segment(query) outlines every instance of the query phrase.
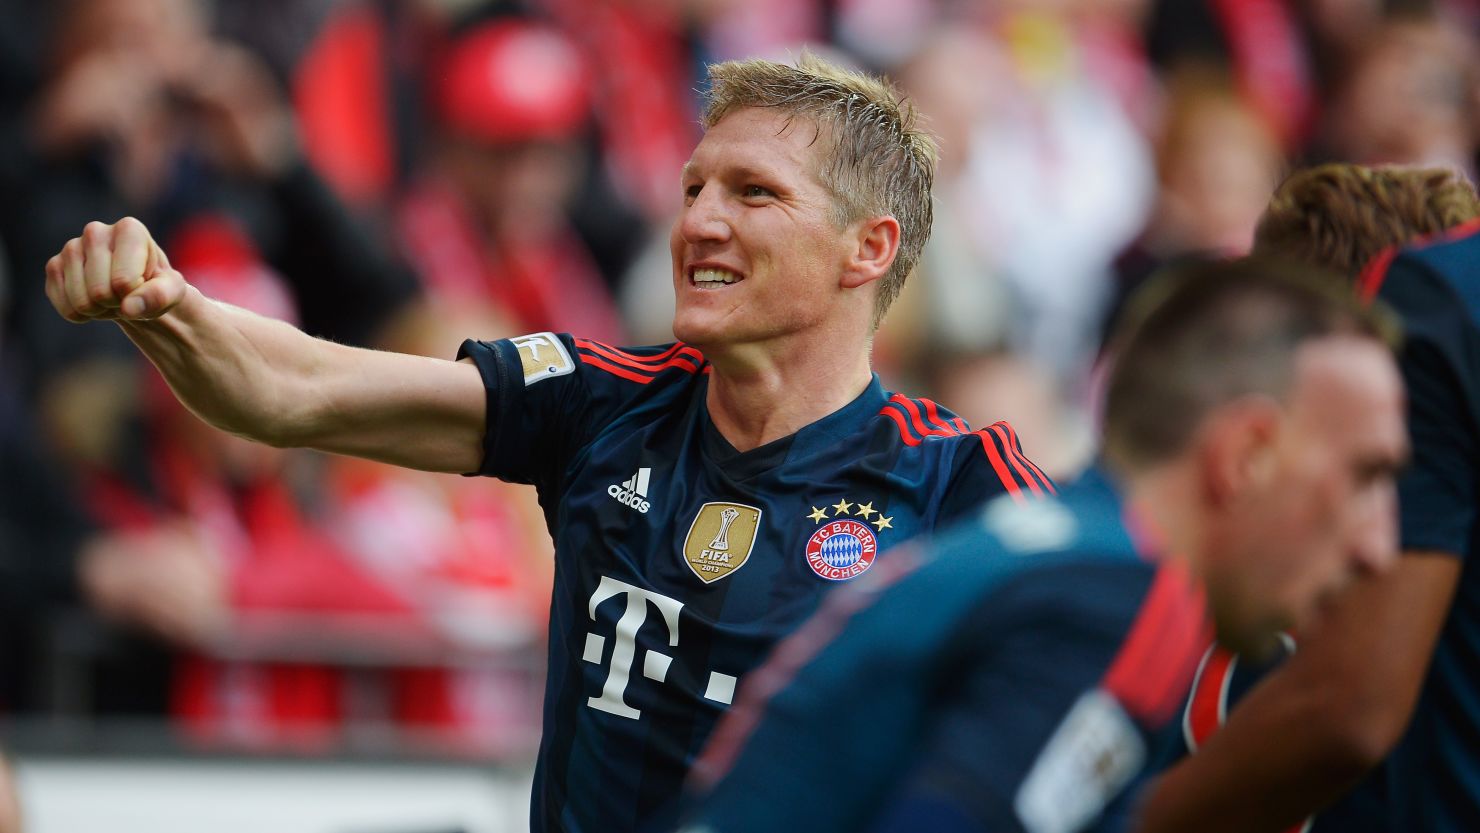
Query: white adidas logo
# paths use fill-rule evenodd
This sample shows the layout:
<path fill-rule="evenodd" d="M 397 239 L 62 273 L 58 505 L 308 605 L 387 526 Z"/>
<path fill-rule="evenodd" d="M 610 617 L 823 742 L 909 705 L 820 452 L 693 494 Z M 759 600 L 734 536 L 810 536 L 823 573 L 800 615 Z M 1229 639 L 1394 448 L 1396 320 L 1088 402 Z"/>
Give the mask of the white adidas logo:
<path fill-rule="evenodd" d="M 623 504 L 635 509 L 641 513 L 646 514 L 652 506 L 646 498 L 650 479 L 651 468 L 641 467 L 634 476 L 618 485 L 612 485 L 608 487 L 608 494 Z"/>

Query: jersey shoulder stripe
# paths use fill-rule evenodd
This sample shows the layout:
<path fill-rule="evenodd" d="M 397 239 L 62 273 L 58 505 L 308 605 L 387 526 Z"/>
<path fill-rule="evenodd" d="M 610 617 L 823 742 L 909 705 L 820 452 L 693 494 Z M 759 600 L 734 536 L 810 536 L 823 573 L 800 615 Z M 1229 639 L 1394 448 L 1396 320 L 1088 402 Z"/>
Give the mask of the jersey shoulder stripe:
<path fill-rule="evenodd" d="M 1016 441 L 1016 434 L 1007 422 L 1000 421 L 988 427 L 974 432 L 990 465 L 1006 491 L 1015 501 L 1021 502 L 1026 500 L 1029 494 L 1035 497 L 1042 497 L 1047 493 L 1056 493 L 1050 480 L 1034 465 L 1027 461 Z"/>
<path fill-rule="evenodd" d="M 1107 671 L 1102 686 L 1113 694 L 1132 716 L 1147 725 L 1159 726 L 1170 720 L 1181 704 L 1204 648 L 1211 638 L 1207 619 L 1204 595 L 1181 562 L 1163 562 L 1119 651 Z"/>
<path fill-rule="evenodd" d="M 1453 242 L 1474 234 L 1480 234 L 1480 217 L 1458 225 L 1437 234 L 1421 237 L 1402 245 L 1388 247 L 1375 256 L 1360 272 L 1357 281 L 1358 296 L 1364 301 L 1369 303 L 1376 298 L 1390 273 L 1393 262 L 1405 250 Z"/>
<path fill-rule="evenodd" d="M 1018 439 L 1017 432 L 1012 431 L 1012 425 L 1003 419 L 986 427 L 1002 440 L 1002 447 L 1008 457 L 1008 462 L 1012 464 L 1012 470 L 1024 479 L 1035 494 L 1040 494 L 1036 487 L 1041 487 L 1050 494 L 1058 494 L 1058 488 L 1054 487 L 1054 483 L 1023 451 L 1023 442 Z"/>
<path fill-rule="evenodd" d="M 645 385 L 651 383 L 660 373 L 670 370 L 677 370 L 692 375 L 708 369 L 705 360 L 699 351 L 680 342 L 651 354 L 629 349 L 618 348 L 583 338 L 576 338 L 575 343 L 580 360 L 586 364 L 623 379 Z"/>
<path fill-rule="evenodd" d="M 895 392 L 879 413 L 896 422 L 902 441 L 909 446 L 918 446 L 927 438 L 961 436 L 969 431 L 969 427 L 958 417 L 942 415 L 937 404 L 927 399 L 913 399 Z"/>

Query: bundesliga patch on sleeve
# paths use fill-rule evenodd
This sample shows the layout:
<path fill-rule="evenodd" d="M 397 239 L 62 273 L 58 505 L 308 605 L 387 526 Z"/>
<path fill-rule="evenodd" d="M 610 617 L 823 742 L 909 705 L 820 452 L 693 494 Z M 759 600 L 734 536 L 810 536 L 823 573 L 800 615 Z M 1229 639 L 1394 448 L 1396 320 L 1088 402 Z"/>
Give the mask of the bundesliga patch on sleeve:
<path fill-rule="evenodd" d="M 1134 723 L 1114 697 L 1100 688 L 1083 694 L 1067 714 L 1038 757 L 1017 794 L 1013 806 L 1027 833 L 1075 833 L 1091 823 L 1144 766 L 1146 747 Z"/>
<path fill-rule="evenodd" d="M 552 333 L 544 332 L 512 338 L 511 343 L 519 350 L 526 387 L 542 380 L 572 373 L 576 367 L 564 344 Z"/>

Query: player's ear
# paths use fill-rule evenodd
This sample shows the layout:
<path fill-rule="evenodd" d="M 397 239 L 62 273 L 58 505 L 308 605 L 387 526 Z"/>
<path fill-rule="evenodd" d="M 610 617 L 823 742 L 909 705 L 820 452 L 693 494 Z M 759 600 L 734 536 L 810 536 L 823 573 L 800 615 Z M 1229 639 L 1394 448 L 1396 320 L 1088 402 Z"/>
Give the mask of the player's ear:
<path fill-rule="evenodd" d="M 891 215 L 864 219 L 850 228 L 853 233 L 850 237 L 854 245 L 848 255 L 841 281 L 845 288 L 854 288 L 866 285 L 885 276 L 898 253 L 900 242 L 900 226 L 898 220 Z"/>
<path fill-rule="evenodd" d="M 1201 431 L 1201 455 L 1205 483 L 1209 496 L 1218 503 L 1235 501 L 1251 491 L 1259 491 L 1269 487 L 1277 476 L 1277 451 L 1283 411 L 1278 402 L 1265 395 L 1250 395 L 1220 406 L 1208 416 Z"/>

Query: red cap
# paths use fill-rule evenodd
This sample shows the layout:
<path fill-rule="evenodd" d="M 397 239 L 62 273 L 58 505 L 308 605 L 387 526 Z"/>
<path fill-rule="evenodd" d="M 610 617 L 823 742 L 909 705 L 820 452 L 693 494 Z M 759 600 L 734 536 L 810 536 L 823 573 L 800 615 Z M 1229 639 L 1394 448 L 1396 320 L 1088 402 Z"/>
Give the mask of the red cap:
<path fill-rule="evenodd" d="M 494 142 L 568 138 L 580 130 L 588 118 L 590 83 L 587 67 L 576 47 L 565 35 L 550 26 L 519 20 L 503 20 L 479 26 L 453 41 L 436 92 L 442 122 L 453 132 L 466 137 Z"/>

